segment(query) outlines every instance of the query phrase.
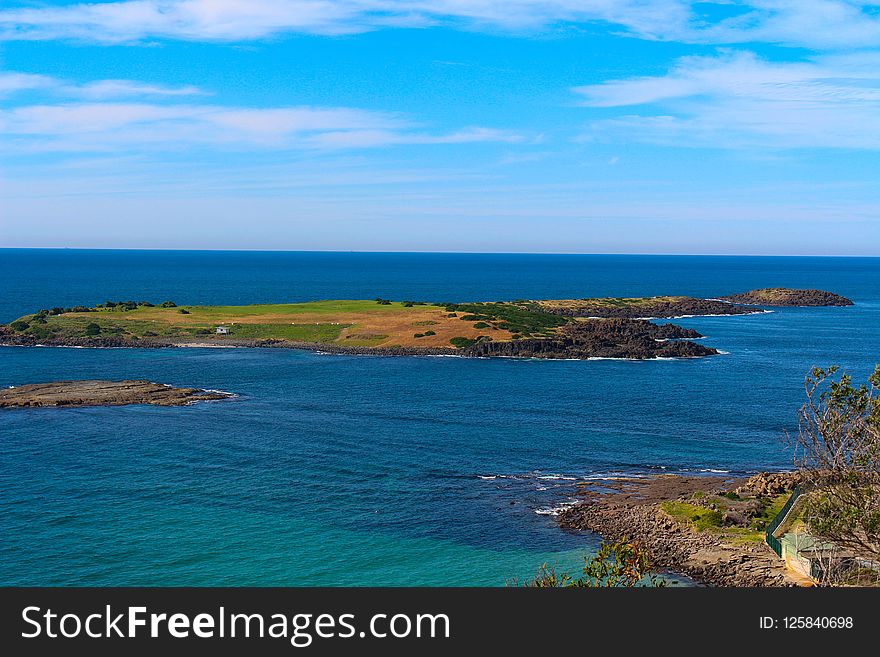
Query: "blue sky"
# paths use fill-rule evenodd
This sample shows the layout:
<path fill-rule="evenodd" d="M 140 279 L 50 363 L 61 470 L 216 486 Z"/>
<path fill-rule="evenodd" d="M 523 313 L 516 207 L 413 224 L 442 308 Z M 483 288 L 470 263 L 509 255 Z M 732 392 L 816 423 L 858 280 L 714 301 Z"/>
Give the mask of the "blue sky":
<path fill-rule="evenodd" d="M 0 7 L 0 246 L 365 250 L 879 255 L 880 237 L 880 3 L 851 0 L 726 0 L 696 3 L 677 0 L 133 0 L 84 3 L 5 0 Z"/>

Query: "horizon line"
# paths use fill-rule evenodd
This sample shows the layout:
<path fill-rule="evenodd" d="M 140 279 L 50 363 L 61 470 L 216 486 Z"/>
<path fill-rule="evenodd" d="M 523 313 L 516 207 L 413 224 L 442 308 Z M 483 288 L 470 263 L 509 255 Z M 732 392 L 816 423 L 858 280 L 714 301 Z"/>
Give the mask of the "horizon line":
<path fill-rule="evenodd" d="M 197 248 L 175 247 L 108 247 L 8 246 L 0 246 L 0 251 L 26 250 L 55 251 L 125 251 L 190 252 L 275 253 L 378 254 L 468 255 L 544 255 L 577 256 L 650 256 L 673 257 L 714 257 L 821 258 L 880 258 L 880 254 L 818 254 L 810 253 L 802 254 L 780 253 L 711 253 L 676 252 L 587 252 L 565 251 L 517 251 L 419 250 L 400 250 L 386 251 L 343 249 L 279 249 L 257 248 Z"/>

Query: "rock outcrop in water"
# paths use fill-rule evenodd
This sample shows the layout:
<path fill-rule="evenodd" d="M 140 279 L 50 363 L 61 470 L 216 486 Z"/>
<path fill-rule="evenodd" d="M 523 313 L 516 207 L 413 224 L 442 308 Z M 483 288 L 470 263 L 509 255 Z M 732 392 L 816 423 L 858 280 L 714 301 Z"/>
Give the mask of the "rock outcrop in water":
<path fill-rule="evenodd" d="M 763 306 L 816 307 L 839 307 L 855 305 L 850 299 L 827 291 L 812 289 L 765 288 L 738 294 L 728 295 L 721 298 L 732 303 Z"/>
<path fill-rule="evenodd" d="M 136 404 L 145 404 L 165 406 L 184 406 L 200 401 L 227 399 L 234 396 L 230 393 L 189 388 L 177 388 L 142 380 L 107 381 L 103 380 L 80 380 L 25 385 L 0 390 L 0 408 L 71 407 L 96 406 L 116 406 Z"/>
<path fill-rule="evenodd" d="M 645 320 L 620 319 L 582 321 L 561 327 L 559 337 L 519 340 L 508 342 L 480 342 L 463 350 L 463 356 L 490 357 L 495 356 L 541 358 L 618 358 L 637 359 L 697 357 L 719 354 L 717 350 L 689 341 L 678 341 L 684 338 L 697 338 L 702 337 L 696 331 L 669 324 L 658 326 Z"/>

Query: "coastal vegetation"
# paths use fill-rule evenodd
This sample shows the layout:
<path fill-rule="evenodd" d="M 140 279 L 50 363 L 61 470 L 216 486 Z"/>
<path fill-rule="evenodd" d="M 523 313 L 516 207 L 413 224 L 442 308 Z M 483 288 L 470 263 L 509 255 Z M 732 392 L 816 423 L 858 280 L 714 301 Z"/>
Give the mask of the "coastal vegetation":
<path fill-rule="evenodd" d="M 799 430 L 793 438 L 799 470 L 806 489 L 802 519 L 809 533 L 855 558 L 880 563 L 880 394 L 880 367 L 876 368 L 865 384 L 855 385 L 849 374 L 839 375 L 837 366 L 825 369 L 815 368 L 805 379 L 806 402 L 799 411 Z"/>
<path fill-rule="evenodd" d="M 496 302 L 492 303 L 448 304 L 444 307 L 447 313 L 456 313 L 463 322 L 476 322 L 474 327 L 479 329 L 493 327 L 525 337 L 553 335 L 558 327 L 568 324 L 568 320 L 548 312 L 535 302 L 524 301 L 515 303 Z"/>
<path fill-rule="evenodd" d="M 603 541 L 595 556 L 586 556 L 582 575 L 577 577 L 564 573 L 557 572 L 555 568 L 546 564 L 540 568 L 537 576 L 525 586 L 537 588 L 605 588 L 628 587 L 664 587 L 667 583 L 655 574 L 649 551 L 640 543 L 621 539 L 616 541 Z"/>
<path fill-rule="evenodd" d="M 766 527 L 780 511 L 789 497 L 789 492 L 773 495 L 741 495 L 734 491 L 719 491 L 713 492 L 697 491 L 688 499 L 662 502 L 660 508 L 671 517 L 696 531 L 709 531 L 725 539 L 760 543 L 764 541 Z"/>
<path fill-rule="evenodd" d="M 750 314 L 756 312 L 755 308 L 735 305 L 724 301 L 709 299 L 701 299 L 683 296 L 659 296 L 643 298 L 594 298 L 538 301 L 537 305 L 541 310 L 562 316 L 575 317 L 619 318 L 668 318 L 692 315 L 727 315 Z"/>

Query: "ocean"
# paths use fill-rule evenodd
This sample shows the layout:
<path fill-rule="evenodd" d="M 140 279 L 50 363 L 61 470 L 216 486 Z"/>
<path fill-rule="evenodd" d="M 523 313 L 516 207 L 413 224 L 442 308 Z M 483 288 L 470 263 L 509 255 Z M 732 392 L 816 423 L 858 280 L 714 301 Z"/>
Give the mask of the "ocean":
<path fill-rule="evenodd" d="M 20 410 L 0 412 L 0 585 L 502 585 L 527 579 L 544 563 L 571 570 L 598 543 L 595 536 L 558 530 L 552 513 L 571 501 L 577 483 L 612 476 L 667 472 L 744 473 L 792 466 L 785 434 L 794 430 L 807 369 L 837 363 L 862 381 L 880 360 L 880 259 L 859 258 L 112 251 L 0 249 L 0 323 L 41 308 L 128 299 L 198 304 L 232 304 L 377 297 L 437 301 L 456 301 L 680 294 L 709 297 L 767 286 L 816 287 L 845 295 L 857 303 L 853 308 L 779 309 L 769 314 L 675 320 L 702 333 L 723 355 L 706 359 L 651 361 L 559 361 L 327 355 L 289 350 L 0 348 L 0 386 L 76 378 L 134 378 L 236 392 L 238 399 L 179 408 L 146 407 Z"/>

